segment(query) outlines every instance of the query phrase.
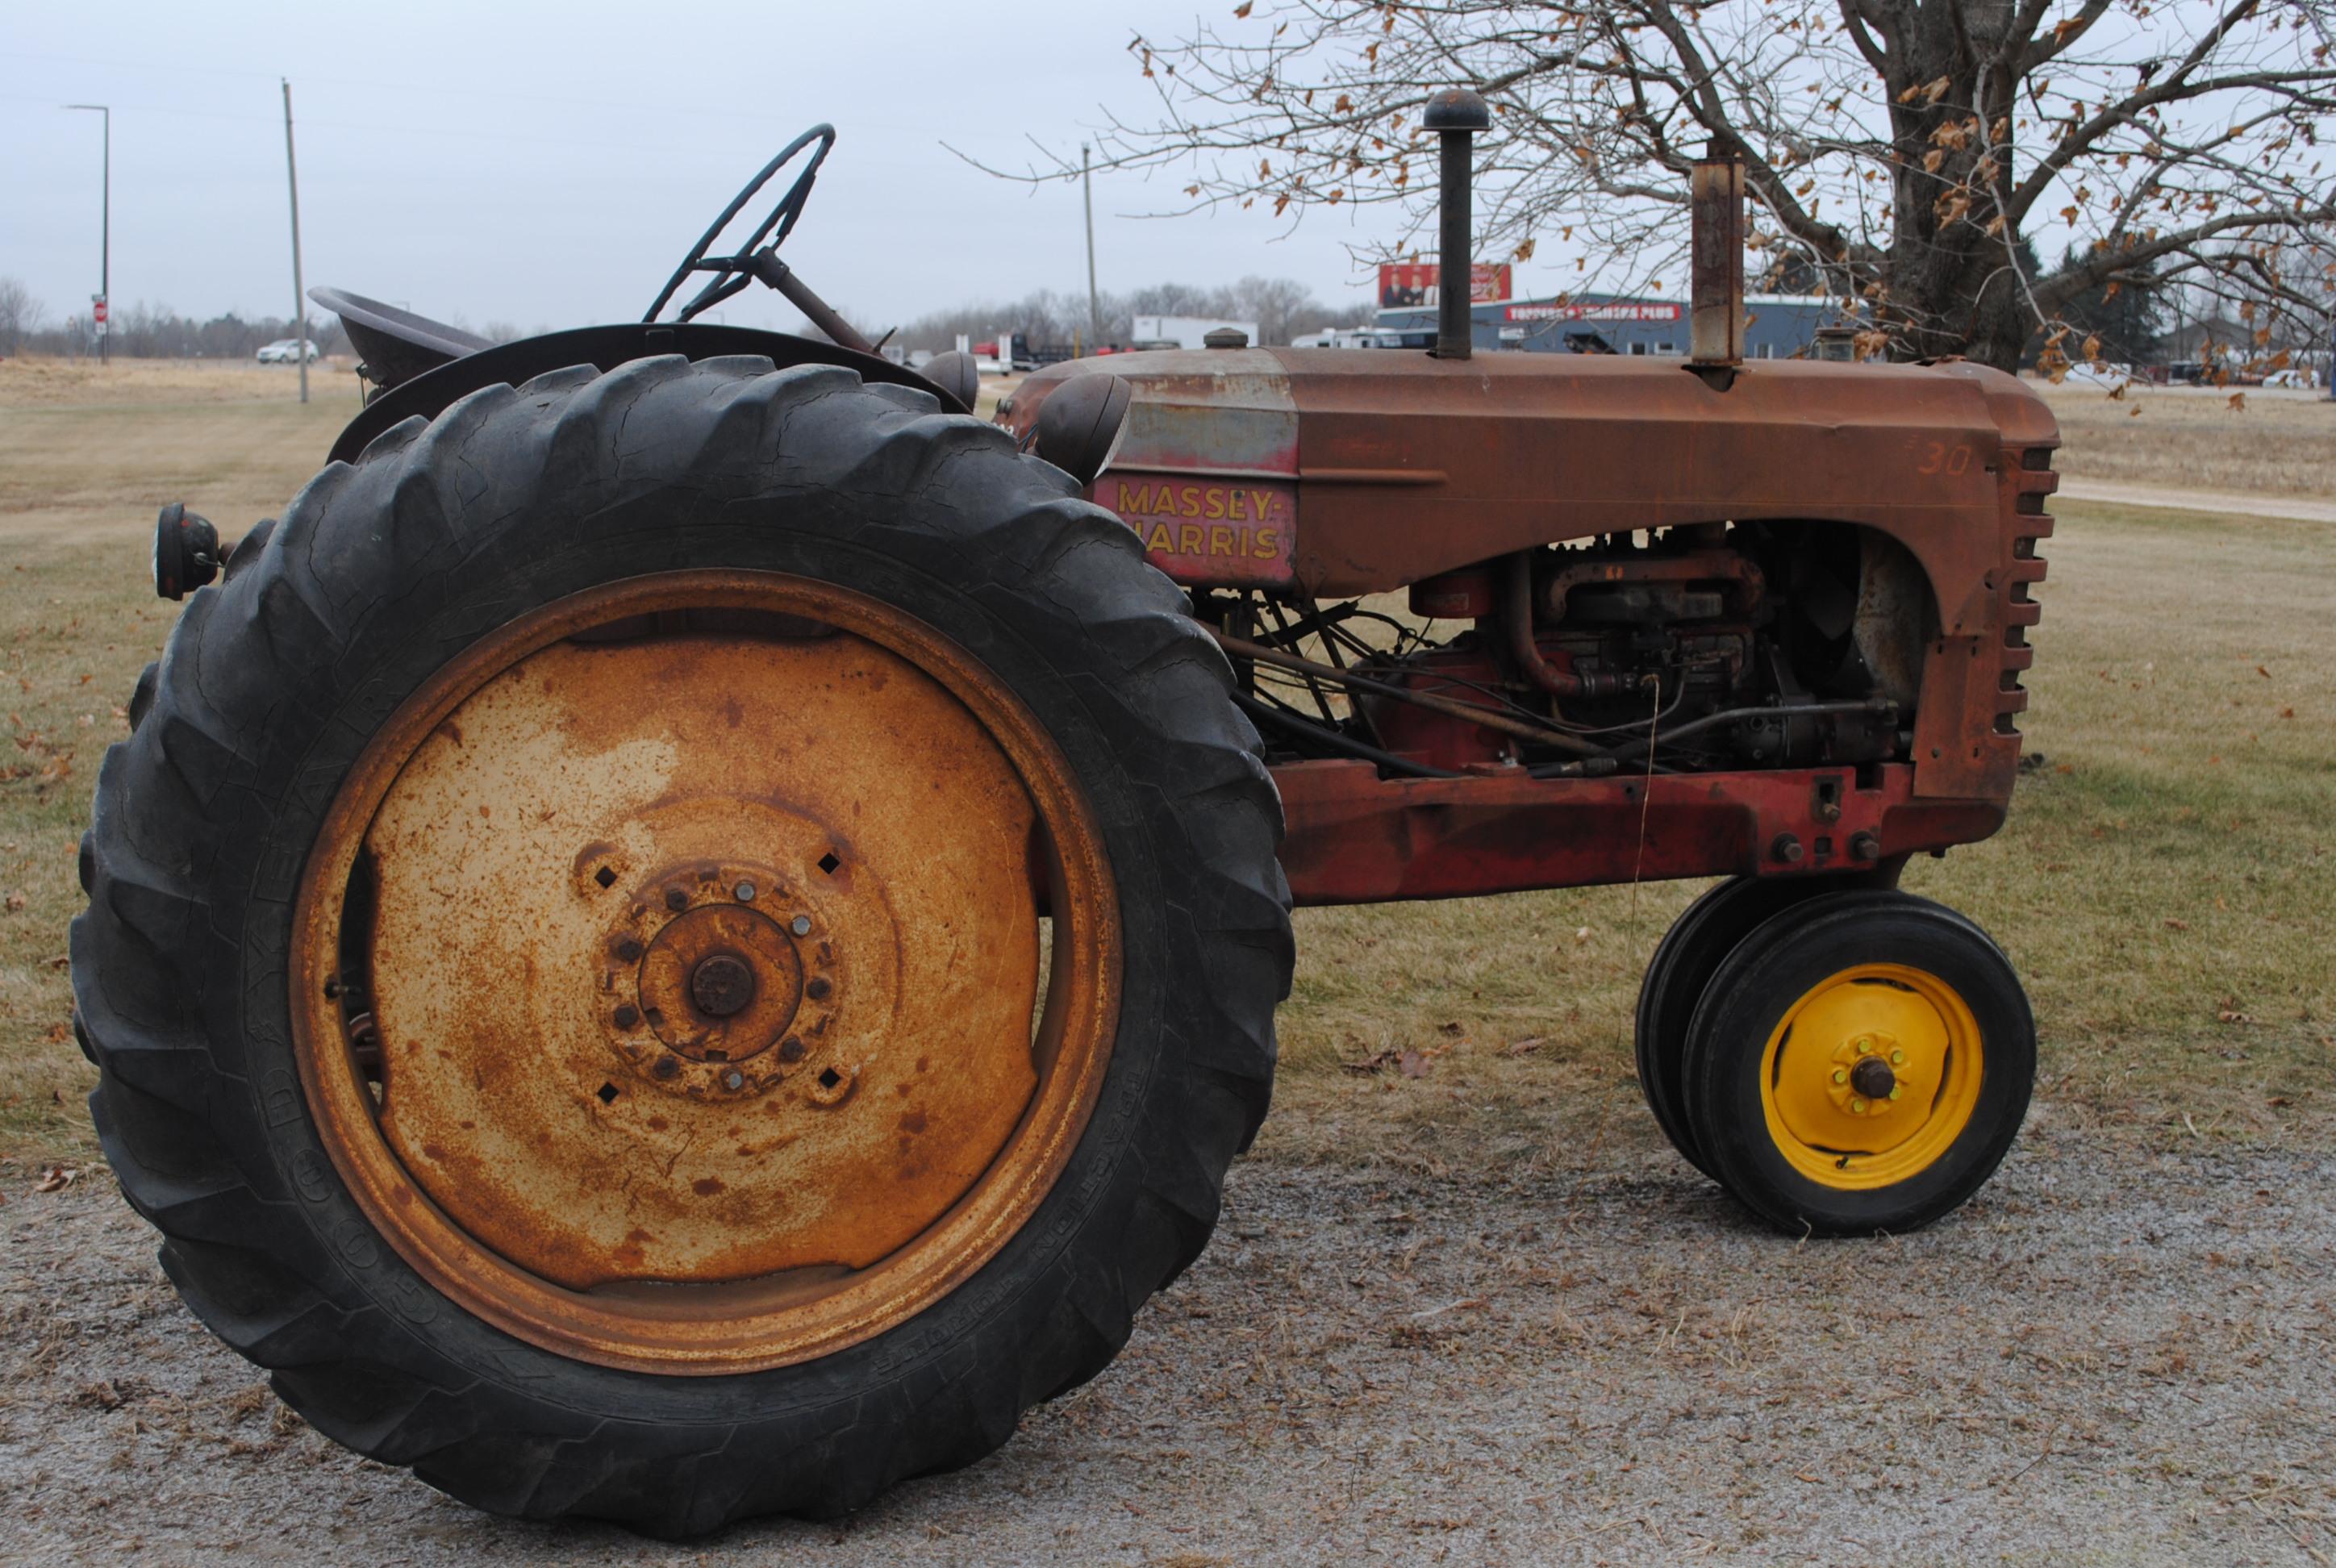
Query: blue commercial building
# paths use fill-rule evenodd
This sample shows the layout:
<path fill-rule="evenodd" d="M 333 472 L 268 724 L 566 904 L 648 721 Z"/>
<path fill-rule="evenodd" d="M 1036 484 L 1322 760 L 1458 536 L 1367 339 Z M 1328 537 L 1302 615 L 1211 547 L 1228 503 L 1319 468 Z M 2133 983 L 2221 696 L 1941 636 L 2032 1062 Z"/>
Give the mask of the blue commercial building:
<path fill-rule="evenodd" d="M 1472 306 L 1473 343 L 1476 351 L 1584 352 L 1641 355 L 1685 355 L 1689 349 L 1689 308 L 1684 301 L 1651 297 L 1586 295 L 1481 303 Z M 1819 331 L 1850 326 L 1833 300 L 1824 296 L 1754 295 L 1747 297 L 1744 353 L 1748 360 L 1816 356 Z M 1433 346 L 1436 326 L 1434 310 L 1399 308 L 1378 311 L 1373 331 L 1378 346 L 1422 347 Z"/>

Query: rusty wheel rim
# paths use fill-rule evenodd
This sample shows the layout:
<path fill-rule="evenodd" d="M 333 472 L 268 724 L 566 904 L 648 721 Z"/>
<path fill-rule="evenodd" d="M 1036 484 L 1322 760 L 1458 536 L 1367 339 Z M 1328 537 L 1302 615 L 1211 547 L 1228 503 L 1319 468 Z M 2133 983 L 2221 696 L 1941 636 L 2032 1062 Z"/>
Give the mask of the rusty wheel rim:
<path fill-rule="evenodd" d="M 1092 808 L 1036 716 L 991 672 L 926 622 L 863 594 L 787 574 L 696 570 L 630 579 L 557 601 L 481 639 L 402 705 L 351 769 L 308 858 L 295 905 L 292 1029 L 302 1083 L 330 1159 L 378 1232 L 436 1290 L 488 1323 L 577 1360 L 670 1374 L 731 1374 L 806 1361 L 869 1339 L 929 1308 L 998 1254 L 1054 1187 L 1093 1111 L 1116 1024 L 1122 946 L 1114 887 Z"/>

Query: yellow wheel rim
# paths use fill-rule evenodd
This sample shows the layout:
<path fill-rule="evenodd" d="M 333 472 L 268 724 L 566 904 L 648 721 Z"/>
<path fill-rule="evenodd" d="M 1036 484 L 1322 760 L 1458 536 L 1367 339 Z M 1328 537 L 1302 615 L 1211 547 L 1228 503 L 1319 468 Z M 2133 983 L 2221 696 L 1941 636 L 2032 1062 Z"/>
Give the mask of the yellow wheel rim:
<path fill-rule="evenodd" d="M 1983 1076 L 1981 1034 L 1969 1006 L 1953 988 L 1932 973 L 1897 964 L 1865 964 L 1840 970 L 1804 993 L 1788 1008 L 1765 1044 L 1761 1077 L 1763 1109 L 1770 1138 L 1796 1172 L 1822 1185 L 1838 1190 L 1871 1190 L 1903 1183 L 1933 1165 L 1961 1138 L 1976 1108 Z"/>

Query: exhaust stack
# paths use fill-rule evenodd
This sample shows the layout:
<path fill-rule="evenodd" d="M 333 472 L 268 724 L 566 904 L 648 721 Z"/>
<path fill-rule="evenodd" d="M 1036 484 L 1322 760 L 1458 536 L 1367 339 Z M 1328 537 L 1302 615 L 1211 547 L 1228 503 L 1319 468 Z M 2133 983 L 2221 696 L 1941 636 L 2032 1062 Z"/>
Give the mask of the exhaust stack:
<path fill-rule="evenodd" d="M 1442 91 L 1429 100 L 1423 116 L 1422 127 L 1438 133 L 1440 143 L 1440 247 L 1438 331 L 1433 355 L 1442 359 L 1471 358 L 1473 344 L 1471 310 L 1473 258 L 1472 137 L 1490 127 L 1489 107 L 1479 94 L 1462 87 Z"/>
<path fill-rule="evenodd" d="M 1690 365 L 1697 368 L 1731 369 L 1742 364 L 1745 315 L 1744 256 L 1744 168 L 1738 158 L 1719 152 L 1715 142 L 1692 168 L 1690 179 L 1691 233 Z"/>

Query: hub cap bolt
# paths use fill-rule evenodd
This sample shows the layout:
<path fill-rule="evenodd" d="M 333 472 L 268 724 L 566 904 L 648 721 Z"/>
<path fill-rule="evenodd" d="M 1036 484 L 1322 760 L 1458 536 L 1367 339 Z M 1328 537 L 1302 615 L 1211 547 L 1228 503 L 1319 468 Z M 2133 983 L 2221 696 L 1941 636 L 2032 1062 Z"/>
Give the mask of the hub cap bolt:
<path fill-rule="evenodd" d="M 752 902 L 758 892 L 755 884 L 750 881 L 740 881 L 734 890 L 735 898 L 741 902 Z"/>
<path fill-rule="evenodd" d="M 812 922 L 807 915 L 797 914 L 792 920 L 790 928 L 793 934 L 798 937 L 808 936 L 812 928 Z"/>
<path fill-rule="evenodd" d="M 1846 1071 L 1843 1069 L 1835 1069 L 1832 1075 L 1832 1081 L 1837 1085 L 1846 1083 L 1848 1076 Z"/>
<path fill-rule="evenodd" d="M 1883 1099 L 1893 1095 L 1895 1087 L 1895 1078 L 1889 1066 L 1877 1057 L 1867 1057 L 1858 1062 L 1852 1072 L 1852 1083 L 1856 1091 L 1869 1099 Z"/>
<path fill-rule="evenodd" d="M 700 1012 L 714 1018 L 733 1017 L 752 1003 L 757 989 L 754 972 L 745 962 L 732 954 L 717 953 L 701 961 L 692 972 L 689 983 L 692 1001 Z"/>
<path fill-rule="evenodd" d="M 734 1091 L 742 1087 L 745 1082 L 743 1074 L 734 1069 L 724 1074 L 723 1082 L 725 1087 Z"/>

